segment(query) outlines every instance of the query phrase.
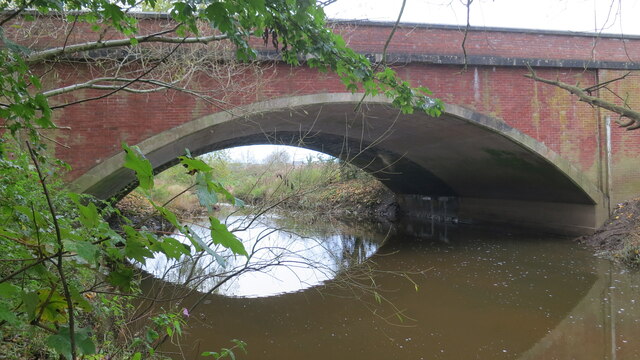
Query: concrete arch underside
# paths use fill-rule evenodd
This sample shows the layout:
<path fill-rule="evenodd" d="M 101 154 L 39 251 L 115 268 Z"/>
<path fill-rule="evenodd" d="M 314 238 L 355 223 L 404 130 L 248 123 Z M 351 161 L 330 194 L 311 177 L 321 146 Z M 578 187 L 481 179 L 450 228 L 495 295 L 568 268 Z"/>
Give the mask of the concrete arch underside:
<path fill-rule="evenodd" d="M 602 223 L 606 215 L 604 196 L 583 174 L 548 148 L 498 119 L 486 116 L 459 106 L 447 105 L 445 114 L 435 119 L 423 113 L 402 114 L 384 97 L 367 98 L 358 112 L 353 111 L 362 98 L 360 94 L 339 93 L 310 95 L 275 99 L 203 117 L 152 137 L 138 144 L 156 169 L 161 170 L 175 164 L 175 160 L 188 147 L 193 154 L 201 154 L 220 149 L 251 144 L 287 144 L 315 150 L 347 160 L 373 174 L 397 194 L 427 197 L 447 197 L 457 199 L 460 218 L 478 222 L 505 222 L 517 225 L 541 227 L 553 231 L 573 234 L 590 232 Z M 100 163 L 72 183 L 73 189 L 108 199 L 128 188 L 134 180 L 133 172 L 122 167 L 124 156 L 120 153 Z"/>

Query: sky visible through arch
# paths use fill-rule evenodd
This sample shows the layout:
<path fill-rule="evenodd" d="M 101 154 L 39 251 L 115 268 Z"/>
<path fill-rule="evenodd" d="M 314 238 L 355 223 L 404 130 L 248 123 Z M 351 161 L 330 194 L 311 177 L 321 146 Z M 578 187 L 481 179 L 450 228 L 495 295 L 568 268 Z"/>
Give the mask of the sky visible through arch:
<path fill-rule="evenodd" d="M 224 150 L 227 156 L 234 162 L 247 163 L 264 163 L 270 155 L 278 151 L 283 151 L 289 154 L 289 159 L 293 162 L 300 162 L 315 161 L 321 159 L 327 159 L 332 158 L 328 155 L 307 149 L 290 146 L 278 145 L 252 145 L 248 146 L 242 146 Z"/>
<path fill-rule="evenodd" d="M 561 31 L 605 33 L 609 34 L 640 35 L 640 0 L 473 0 L 471 5 L 470 22 L 471 26 L 552 30 Z M 466 0 L 407 0 L 401 21 L 411 23 L 423 23 L 465 26 L 466 22 Z M 360 19 L 375 21 L 396 21 L 403 0 L 339 0 L 325 8 L 327 16 L 334 19 Z M 292 160 L 304 161 L 309 157 L 315 158 L 320 154 L 313 151 L 290 147 L 279 147 L 275 145 L 258 145 L 228 149 L 227 153 L 233 161 L 260 163 L 272 153 L 280 149 L 289 153 Z"/>

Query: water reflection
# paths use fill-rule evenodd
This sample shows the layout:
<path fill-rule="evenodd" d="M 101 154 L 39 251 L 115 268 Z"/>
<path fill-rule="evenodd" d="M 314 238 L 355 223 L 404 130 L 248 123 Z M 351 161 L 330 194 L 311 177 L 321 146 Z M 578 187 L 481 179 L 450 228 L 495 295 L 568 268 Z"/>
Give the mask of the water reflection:
<path fill-rule="evenodd" d="M 630 273 L 626 270 L 604 261 L 598 261 L 595 269 L 600 275 L 591 289 L 580 301 L 567 316 L 558 323 L 555 328 L 519 357 L 522 359 L 543 359 L 547 358 L 562 359 L 640 359 L 640 308 L 637 303 L 640 292 L 639 274 L 634 272 Z"/>
<path fill-rule="evenodd" d="M 179 347 L 169 345 L 162 350 L 174 353 L 174 357 L 196 358 L 202 351 L 219 349 L 228 345 L 229 338 L 247 341 L 249 353 L 242 359 L 567 359 L 640 359 L 640 299 L 639 276 L 615 267 L 569 240 L 528 234 L 511 235 L 461 227 L 449 227 L 444 237 L 444 229 L 434 229 L 429 238 L 396 234 L 373 256 L 359 266 L 343 272 L 335 279 L 311 290 L 273 297 L 243 299 L 209 296 L 193 313 L 189 323 L 187 342 Z M 377 284 L 379 294 L 389 301 L 379 303 L 371 293 L 347 284 L 354 275 Z M 367 250 L 359 246 L 334 245 L 332 254 L 367 254 Z M 185 299 L 182 305 L 188 306 L 200 297 Z M 397 320 L 398 311 L 407 316 L 402 321 Z"/>
<path fill-rule="evenodd" d="M 362 262 L 375 253 L 384 237 L 352 228 L 348 231 L 326 226 L 308 226 L 302 227 L 287 223 L 287 219 L 273 215 L 257 217 L 233 216 L 226 219 L 229 229 L 241 239 L 250 257 L 235 256 L 228 250 L 220 246 L 212 246 L 224 261 L 205 254 L 174 260 L 161 256 L 147 263 L 143 269 L 160 279 L 193 288 L 205 293 L 215 289 L 214 293 L 228 296 L 249 297 L 267 296 L 297 291 L 311 287 L 333 278 L 340 272 L 349 267 Z M 198 236 L 208 243 L 212 240 L 205 223 L 197 223 L 190 227 Z M 188 243 L 186 238 L 178 238 L 183 242 Z"/>

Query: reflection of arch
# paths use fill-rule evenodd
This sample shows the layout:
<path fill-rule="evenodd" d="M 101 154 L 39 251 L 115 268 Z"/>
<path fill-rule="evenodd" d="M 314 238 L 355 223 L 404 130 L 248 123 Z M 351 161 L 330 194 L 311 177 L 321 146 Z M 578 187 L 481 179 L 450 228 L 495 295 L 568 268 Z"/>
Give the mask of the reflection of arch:
<path fill-rule="evenodd" d="M 538 340 L 532 347 L 518 356 L 518 360 L 551 359 L 615 359 L 619 349 L 616 345 L 615 334 L 616 319 L 611 310 L 624 303 L 623 301 L 615 302 L 612 293 L 620 292 L 619 287 L 625 288 L 630 285 L 624 281 L 613 286 L 611 277 L 612 271 L 612 263 L 598 261 L 594 270 L 590 270 L 585 272 L 588 277 L 595 277 L 593 284 L 588 291 L 573 308 L 558 324 L 543 337 Z M 613 344 L 609 341 L 614 338 Z M 632 324 L 630 328 L 636 328 Z M 595 275 L 589 274 L 593 271 Z"/>
<path fill-rule="evenodd" d="M 383 97 L 368 98 L 363 105 L 363 112 L 353 113 L 354 105 L 360 101 L 362 95 L 341 93 L 309 95 L 276 99 L 206 116 L 161 133 L 138 144 L 156 168 L 166 168 L 188 147 L 195 155 L 228 147 L 252 144 L 279 143 L 297 145 L 350 159 L 355 165 L 373 173 L 395 193 L 452 196 L 467 200 L 471 207 L 486 207 L 486 199 L 496 200 L 488 207 L 494 210 L 504 205 L 513 207 L 513 202 L 573 204 L 591 209 L 602 202 L 603 195 L 584 175 L 542 144 L 501 121 L 455 105 L 448 105 L 445 114 L 438 118 L 433 118 L 421 113 L 402 115 Z M 114 195 L 132 182 L 133 176 L 129 170 L 122 168 L 123 156 L 119 154 L 106 160 L 83 175 L 73 183 L 76 189 L 104 198 Z"/>

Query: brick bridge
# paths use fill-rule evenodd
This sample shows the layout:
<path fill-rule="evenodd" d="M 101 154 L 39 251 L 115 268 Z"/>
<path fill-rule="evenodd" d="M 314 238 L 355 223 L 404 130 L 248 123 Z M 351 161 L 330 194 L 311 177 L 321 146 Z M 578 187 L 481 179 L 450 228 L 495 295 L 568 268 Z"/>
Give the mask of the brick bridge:
<path fill-rule="evenodd" d="M 388 49 L 388 58 L 403 79 L 428 87 L 447 104 L 447 112 L 437 119 L 422 114 L 402 115 L 383 98 L 365 98 L 361 111 L 353 112 L 362 96 L 347 93 L 335 75 L 265 61 L 256 76 L 244 73 L 230 81 L 234 86 L 221 92 L 225 102 L 216 104 L 176 91 L 144 94 L 119 94 L 100 100 L 78 104 L 55 112 L 57 124 L 72 128 L 55 132 L 56 141 L 71 148 L 58 147 L 55 153 L 74 167 L 69 176 L 75 188 L 105 198 L 115 194 L 131 184 L 132 174 L 122 167 L 121 142 L 139 145 L 158 170 L 168 167 L 188 147 L 194 155 L 239 145 L 277 143 L 301 146 L 347 159 L 372 173 L 395 192 L 402 195 L 406 206 L 441 198 L 455 199 L 460 218 L 475 221 L 490 221 L 539 226 L 565 233 L 586 233 L 601 224 L 615 203 L 640 194 L 640 131 L 630 132 L 606 124 L 609 114 L 577 101 L 565 91 L 524 78 L 529 63 L 539 75 L 587 87 L 638 69 L 640 38 L 558 32 L 481 28 L 471 29 L 466 40 L 467 70 L 463 70 L 462 30 L 451 26 L 404 24 L 398 29 Z M 353 49 L 378 59 L 391 27 L 387 23 L 339 22 L 334 25 Z M 73 68 L 59 65 L 51 82 L 60 85 L 87 79 L 89 71 L 76 64 Z M 625 81 L 612 86 L 632 104 L 638 105 L 639 82 Z M 194 82 L 203 88 L 216 87 L 214 80 L 203 74 Z M 142 16 L 141 23 L 158 24 L 168 21 L 159 15 Z M 93 89 L 73 93 L 76 99 L 103 94 Z M 614 99 L 612 94 L 601 89 L 599 96 Z"/>

